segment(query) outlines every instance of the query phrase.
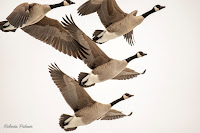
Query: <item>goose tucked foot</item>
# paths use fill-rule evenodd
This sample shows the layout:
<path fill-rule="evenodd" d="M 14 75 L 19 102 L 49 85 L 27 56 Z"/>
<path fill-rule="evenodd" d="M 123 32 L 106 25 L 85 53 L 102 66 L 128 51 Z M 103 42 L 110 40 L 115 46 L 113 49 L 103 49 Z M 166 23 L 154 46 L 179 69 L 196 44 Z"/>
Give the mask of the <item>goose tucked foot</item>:
<path fill-rule="evenodd" d="M 4 32 L 15 32 L 16 30 L 17 29 L 4 30 L 11 25 L 9 23 L 8 21 L 3 21 L 1 22 L 0 23 L 0 30 L 2 30 Z"/>
<path fill-rule="evenodd" d="M 69 128 L 65 128 L 73 118 L 72 116 L 66 114 L 62 114 L 64 115 L 61 115 L 59 122 L 59 124 L 61 127 L 62 128 L 66 131 L 72 131 L 76 129 L 78 127 Z"/>
<path fill-rule="evenodd" d="M 2 31 L 4 27 L 5 29 L 5 24 L 9 21 L 4 21 L 0 22 L 0 28 Z M 7 24 L 6 27 L 8 26 Z"/>
<path fill-rule="evenodd" d="M 62 114 L 60 117 L 59 122 L 59 126 L 60 124 L 61 128 L 64 128 L 64 126 L 68 125 L 70 121 L 71 121 L 73 117 L 69 115 L 65 114 Z"/>
<path fill-rule="evenodd" d="M 110 32 L 106 30 L 96 30 L 93 34 L 93 41 L 95 41 L 97 43 L 101 44 L 107 42 L 107 41 L 118 37 L 121 35 L 119 35 L 114 32 Z"/>
<path fill-rule="evenodd" d="M 101 39 L 106 31 L 102 30 L 95 30 L 95 32 L 93 34 L 93 41 L 100 44 L 104 43 L 105 42 L 100 42 L 97 40 Z"/>
<path fill-rule="evenodd" d="M 89 80 L 90 76 L 90 74 L 89 73 L 85 73 L 81 72 L 78 77 L 78 81 L 80 86 L 85 87 L 90 87 L 95 85 L 95 83 L 93 83 Z"/>

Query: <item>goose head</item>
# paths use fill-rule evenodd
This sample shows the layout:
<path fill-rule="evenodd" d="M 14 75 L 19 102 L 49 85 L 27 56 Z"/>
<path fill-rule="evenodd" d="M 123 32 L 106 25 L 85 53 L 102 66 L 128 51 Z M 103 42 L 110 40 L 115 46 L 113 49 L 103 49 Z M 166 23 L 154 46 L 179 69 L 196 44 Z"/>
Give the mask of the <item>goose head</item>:
<path fill-rule="evenodd" d="M 75 3 L 69 0 L 64 0 L 63 3 L 64 6 L 69 6 L 67 5 L 75 4 Z"/>
<path fill-rule="evenodd" d="M 125 59 L 127 63 L 128 63 L 134 59 L 142 57 L 146 55 L 147 55 L 147 54 L 140 51 L 138 52 L 134 55 L 126 59 Z"/>
<path fill-rule="evenodd" d="M 75 3 L 69 0 L 66 0 L 62 1 L 62 2 L 57 4 L 49 5 L 51 9 L 58 8 L 58 7 L 67 6 L 72 4 L 76 4 Z"/>
<path fill-rule="evenodd" d="M 125 93 L 122 97 L 124 100 L 129 98 L 133 96 L 135 96 L 128 93 Z"/>
<path fill-rule="evenodd" d="M 142 57 L 148 54 L 141 52 L 143 51 L 140 51 L 136 53 L 137 57 L 138 58 Z"/>
<path fill-rule="evenodd" d="M 165 8 L 165 6 L 157 5 L 152 8 L 156 11 L 162 10 L 161 9 Z"/>

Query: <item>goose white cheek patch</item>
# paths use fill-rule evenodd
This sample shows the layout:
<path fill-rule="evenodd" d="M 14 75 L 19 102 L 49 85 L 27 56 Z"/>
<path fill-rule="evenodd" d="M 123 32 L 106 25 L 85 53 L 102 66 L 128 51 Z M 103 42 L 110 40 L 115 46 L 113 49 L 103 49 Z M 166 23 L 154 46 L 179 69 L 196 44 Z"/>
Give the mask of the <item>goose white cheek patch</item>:
<path fill-rule="evenodd" d="M 155 11 L 159 11 L 159 8 L 155 7 L 154 6 Z"/>
<path fill-rule="evenodd" d="M 123 95 L 124 100 L 125 99 L 128 99 L 129 97 L 125 95 Z"/>
<path fill-rule="evenodd" d="M 64 5 L 67 6 L 70 4 L 68 2 L 64 1 Z"/>
<path fill-rule="evenodd" d="M 138 59 L 140 57 L 142 57 L 138 52 L 137 55 Z"/>

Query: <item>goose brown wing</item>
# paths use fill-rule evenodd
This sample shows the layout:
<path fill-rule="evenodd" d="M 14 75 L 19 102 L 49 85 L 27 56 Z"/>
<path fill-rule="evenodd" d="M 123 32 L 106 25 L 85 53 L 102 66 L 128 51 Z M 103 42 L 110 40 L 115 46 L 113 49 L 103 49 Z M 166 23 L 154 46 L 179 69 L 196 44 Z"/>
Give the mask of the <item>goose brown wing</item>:
<path fill-rule="evenodd" d="M 144 72 L 140 73 L 137 72 L 129 68 L 125 68 L 124 70 L 115 77 L 112 79 L 123 80 L 130 79 L 136 77 L 141 74 L 143 74 L 147 71 L 145 69 Z"/>
<path fill-rule="evenodd" d="M 102 118 L 101 116 L 101 120 L 111 120 L 118 119 L 123 117 L 132 115 L 132 111 L 129 115 L 126 115 L 119 111 L 112 109 L 110 111 L 109 109 L 109 113 L 108 111 Z"/>
<path fill-rule="evenodd" d="M 69 76 L 62 72 L 56 64 L 51 64 L 49 67 L 49 71 L 52 78 L 54 82 L 57 86 L 62 94 L 65 100 L 69 105 L 75 112 L 81 109 L 94 103 L 95 102 L 81 86 L 79 86 L 78 82 L 74 79 L 70 78 Z"/>
<path fill-rule="evenodd" d="M 77 42 L 83 47 L 87 49 L 88 56 L 87 54 L 86 57 L 87 58 L 82 58 L 83 62 L 87 64 L 89 68 L 93 69 L 100 65 L 101 65 L 110 61 L 111 60 L 96 44 L 82 31 L 77 27 L 72 18 L 73 17 L 69 18 L 66 15 L 66 19 L 64 18 L 63 17 L 64 22 L 62 22 L 65 27 L 66 30 L 70 32 L 70 33 Z"/>
<path fill-rule="evenodd" d="M 106 1 L 104 0 L 88 0 L 88 1 L 81 5 L 78 9 L 78 14 L 81 15 L 87 15 L 95 12 L 100 8 L 103 1 Z"/>
<path fill-rule="evenodd" d="M 123 12 L 118 5 L 115 0 L 104 0 L 101 5 L 100 9 L 98 10 L 97 11 L 99 17 L 101 21 L 106 28 L 113 23 L 114 23 L 126 17 L 127 15 L 127 13 Z"/>
<path fill-rule="evenodd" d="M 35 24 L 22 28 L 22 30 L 35 38 L 44 42 L 51 45 L 53 47 L 61 52 L 62 52 L 65 54 L 67 54 L 76 58 L 81 58 L 79 59 L 85 58 L 85 55 L 87 55 L 86 49 L 76 41 L 64 27 L 56 20 L 49 18 L 45 16 L 42 20 Z"/>
<path fill-rule="evenodd" d="M 23 3 L 19 5 L 13 10 L 13 11 L 7 18 L 7 19 L 11 25 L 12 25 L 16 28 L 20 27 L 27 22 L 27 21 L 29 17 L 29 4 L 27 3 Z"/>
<path fill-rule="evenodd" d="M 111 24 L 120 20 L 127 16 L 127 13 L 123 12 L 118 5 L 115 0 L 89 0 L 78 8 L 78 13 L 81 15 L 86 15 L 97 11 L 99 17 L 101 21 L 106 28 Z"/>

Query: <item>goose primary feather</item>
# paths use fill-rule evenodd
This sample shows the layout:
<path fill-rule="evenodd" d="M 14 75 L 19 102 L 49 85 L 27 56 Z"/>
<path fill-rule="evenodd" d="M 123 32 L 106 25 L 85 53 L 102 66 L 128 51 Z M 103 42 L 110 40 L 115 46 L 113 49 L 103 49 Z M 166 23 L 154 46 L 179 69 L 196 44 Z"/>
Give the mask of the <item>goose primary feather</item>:
<path fill-rule="evenodd" d="M 127 93 L 125 94 L 120 98 L 114 101 L 109 104 L 103 104 L 96 101 L 92 99 L 86 91 L 80 86 L 76 80 L 71 78 L 60 70 L 58 66 L 55 64 L 51 64 L 49 67 L 49 71 L 52 78 L 52 79 L 59 89 L 68 105 L 73 109 L 75 113 L 73 116 L 65 114 L 61 115 L 59 125 L 66 131 L 70 131 L 74 130 L 79 126 L 81 126 L 89 124 L 96 120 L 112 120 L 121 118 L 127 116 L 129 116 L 133 113 L 131 113 L 128 115 L 126 115 L 119 111 L 110 108 L 114 105 L 121 101 L 129 98 L 133 96 Z"/>

